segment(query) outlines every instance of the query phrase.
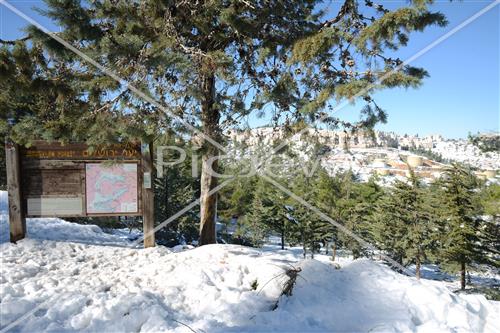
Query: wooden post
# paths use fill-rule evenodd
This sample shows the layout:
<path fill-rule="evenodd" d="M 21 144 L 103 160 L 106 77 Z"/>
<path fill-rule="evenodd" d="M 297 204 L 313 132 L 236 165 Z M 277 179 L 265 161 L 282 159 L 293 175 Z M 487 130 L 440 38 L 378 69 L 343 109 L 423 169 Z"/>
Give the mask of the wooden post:
<path fill-rule="evenodd" d="M 5 149 L 6 157 L 7 184 L 9 212 L 10 236 L 10 241 L 14 243 L 24 238 L 26 234 L 26 224 L 24 206 L 22 202 L 21 185 L 21 174 L 19 150 L 19 145 L 11 143 L 6 143 Z"/>
<path fill-rule="evenodd" d="M 154 202 L 153 179 L 152 145 L 143 143 L 141 146 L 141 154 L 142 158 L 141 161 L 143 178 L 142 191 L 143 222 L 144 243 L 144 247 L 155 247 L 154 221 Z"/>

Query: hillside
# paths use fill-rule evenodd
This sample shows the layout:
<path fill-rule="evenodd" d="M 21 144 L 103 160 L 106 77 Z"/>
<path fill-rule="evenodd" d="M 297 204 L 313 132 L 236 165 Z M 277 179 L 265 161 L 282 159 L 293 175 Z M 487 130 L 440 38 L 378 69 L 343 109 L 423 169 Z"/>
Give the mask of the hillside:
<path fill-rule="evenodd" d="M 274 129 L 265 127 L 239 132 L 230 133 L 231 143 L 234 148 L 236 156 L 258 154 L 259 151 L 268 154 L 273 151 L 273 147 L 279 146 L 286 142 L 285 146 L 304 160 L 319 158 L 322 166 L 332 175 L 342 171 L 351 170 L 362 180 L 367 180 L 372 174 L 377 174 L 390 183 L 393 179 L 404 179 L 408 173 L 407 160 L 417 155 L 421 161 L 413 166 L 417 174 L 428 180 L 439 178 L 448 163 L 457 162 L 465 164 L 475 169 L 478 176 L 495 182 L 496 175 L 500 167 L 500 152 L 493 151 L 484 152 L 465 139 L 446 139 L 439 135 L 435 135 L 423 137 L 407 135 L 400 135 L 390 132 L 376 131 L 372 134 L 361 132 L 353 134 L 342 131 L 318 130 L 310 130 L 294 135 L 288 135 L 280 128 Z M 290 156 L 280 163 L 290 163 Z M 316 146 L 319 151 L 312 151 L 312 146 Z"/>

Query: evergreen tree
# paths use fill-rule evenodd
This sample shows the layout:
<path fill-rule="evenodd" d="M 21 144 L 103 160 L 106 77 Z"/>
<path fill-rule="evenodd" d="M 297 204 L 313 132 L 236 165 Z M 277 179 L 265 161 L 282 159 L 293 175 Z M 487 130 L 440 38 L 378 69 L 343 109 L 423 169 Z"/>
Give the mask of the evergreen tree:
<path fill-rule="evenodd" d="M 355 177 L 351 170 L 346 172 L 335 175 L 335 181 L 332 185 L 336 191 L 335 203 L 332 207 L 332 215 L 335 220 L 351 231 L 353 231 L 353 224 L 348 226 L 347 220 L 350 216 L 350 211 L 352 210 L 356 203 L 352 196 L 354 187 L 357 186 L 354 183 Z M 352 251 L 356 252 L 355 245 L 356 247 L 356 241 L 345 234 L 337 232 L 337 240 L 340 245 Z"/>
<path fill-rule="evenodd" d="M 255 177 L 248 178 L 246 177 L 238 177 L 221 191 L 221 201 L 220 206 L 221 214 L 228 218 L 234 217 L 239 218 L 247 215 L 250 211 L 252 206 L 252 202 L 256 193 L 257 181 Z"/>
<path fill-rule="evenodd" d="M 165 166 L 158 162 L 156 166 L 157 175 L 159 172 L 158 168 L 162 168 L 161 173 L 161 177 L 155 177 L 154 189 L 155 195 L 155 214 L 156 218 L 159 222 L 163 222 L 196 199 L 199 191 L 199 179 L 192 176 L 192 153 L 188 144 L 180 139 L 173 139 L 171 136 L 165 135 L 160 137 L 154 142 L 154 146 L 158 147 L 163 146 L 175 146 L 183 149 L 186 153 L 186 158 L 183 162 L 172 165 Z M 155 234 L 159 244 L 170 246 L 177 245 L 179 241 L 184 241 L 190 243 L 199 239 L 195 222 L 198 220 L 197 214 L 191 210 L 183 215 L 160 230 Z M 163 162 L 174 161 L 178 158 L 176 151 L 165 149 L 162 153 Z"/>
<path fill-rule="evenodd" d="M 281 248 L 284 249 L 288 226 L 289 225 L 287 210 L 285 206 L 285 200 L 280 192 L 279 192 L 271 185 L 261 179 L 259 179 L 256 184 L 254 195 L 248 218 L 258 234 L 263 235 L 262 231 L 275 232 L 279 234 L 281 238 Z"/>
<path fill-rule="evenodd" d="M 465 289 L 466 283 L 466 274 L 467 266 L 480 263 L 488 263 L 499 264 L 490 258 L 491 248 L 487 247 L 491 239 L 487 233 L 488 229 L 484 227 L 484 221 L 481 220 L 482 209 L 478 189 L 480 185 L 478 180 L 470 169 L 467 169 L 457 164 L 455 164 L 446 171 L 444 180 L 442 182 L 443 189 L 441 194 L 443 207 L 442 218 L 444 237 L 440 256 L 444 261 L 448 269 L 459 269 L 461 289 Z M 498 249 L 496 253 L 498 256 Z"/>
<path fill-rule="evenodd" d="M 484 214 L 486 214 L 483 233 L 487 236 L 488 240 L 484 245 L 489 247 L 489 252 L 493 254 L 493 258 L 497 263 L 500 262 L 500 190 L 500 184 L 488 184 L 483 187 L 481 193 L 481 204 L 484 208 Z"/>
<path fill-rule="evenodd" d="M 114 143 L 130 139 L 137 139 L 140 132 L 143 137 L 147 137 L 145 128 L 151 125 L 144 116 L 139 123 L 138 117 L 130 113 L 116 111 L 121 94 L 108 101 L 102 101 L 102 91 L 99 87 L 114 80 L 101 75 L 93 77 L 92 73 L 77 71 L 60 54 L 62 46 L 56 43 L 57 49 L 44 49 L 42 44 L 32 35 L 21 40 L 0 43 L 0 134 L 20 144 L 29 145 L 34 140 L 85 141 L 92 145 L 99 144 Z M 26 40 L 30 38 L 31 48 Z"/>
<path fill-rule="evenodd" d="M 345 228 L 369 242 L 371 242 L 372 238 L 370 230 L 370 217 L 372 213 L 374 205 L 381 193 L 381 189 L 372 178 L 368 183 L 356 183 L 352 173 L 346 173 L 343 178 L 343 183 L 342 196 L 338 203 L 340 220 Z M 353 255 L 355 259 L 361 256 L 368 254 L 366 248 L 355 239 L 343 232 L 340 237 L 342 243 Z"/>
<path fill-rule="evenodd" d="M 318 253 L 322 244 L 325 244 L 332 239 L 332 225 L 328 222 L 323 220 L 314 212 L 302 205 L 298 205 L 290 199 L 290 206 L 294 208 L 290 213 L 291 220 L 296 221 L 291 226 L 292 233 L 291 238 L 302 244 L 304 257 L 305 259 L 308 249 L 312 257 L 314 257 L 314 253 Z M 301 173 L 295 176 L 291 182 L 292 191 L 295 193 L 300 193 L 302 198 L 307 201 L 312 203 L 321 204 L 321 199 L 324 199 L 324 189 L 319 186 L 320 182 L 325 179 L 325 175 L 319 177 L 315 174 L 307 175 Z"/>
<path fill-rule="evenodd" d="M 43 78 L 54 85 L 62 82 L 70 88 L 54 96 L 36 91 L 28 81 L 29 91 L 13 91 L 16 98 L 35 93 L 35 99 L 51 96 L 42 108 L 29 101 L 32 113 L 19 120 L 13 130 L 26 140 L 33 137 L 67 139 L 68 135 L 91 138 L 101 143 L 116 139 L 116 132 L 149 138 L 157 128 L 181 129 L 180 122 L 168 120 L 164 111 L 170 111 L 201 130 L 206 137 L 219 142 L 224 127 L 239 125 L 239 120 L 253 111 L 272 110 L 273 121 L 277 123 L 309 122 L 320 119 L 329 125 L 353 128 L 373 126 L 376 122 L 385 120 L 385 114 L 374 102 L 370 95 L 377 89 L 397 87 L 418 87 L 427 73 L 422 69 L 402 65 L 402 60 L 385 55 L 384 50 L 394 51 L 407 44 L 410 32 L 421 31 L 432 24 L 445 25 L 444 16 L 427 10 L 428 0 L 417 0 L 391 11 L 371 1 L 345 0 L 331 19 L 325 19 L 320 0 L 265 0 L 256 1 L 226 0 L 204 1 L 149 0 L 139 1 L 107 0 L 95 1 L 61 0 L 45 0 L 47 7 L 42 11 L 62 29 L 56 34 L 113 71 L 121 78 L 141 90 L 165 107 L 146 101 L 127 84 L 113 80 L 33 26 L 27 27 L 28 36 L 16 42 L 4 42 L 1 68 L 7 75 L 0 75 L 1 88 L 23 82 L 18 76 L 24 59 L 11 60 L 14 51 L 20 47 L 37 54 L 26 60 L 49 73 Z M 219 154 L 218 148 L 202 139 L 202 168 L 200 196 L 200 244 L 215 243 L 216 195 L 208 192 L 218 184 L 210 170 L 218 171 L 218 162 L 209 163 Z M 361 96 L 367 104 L 362 111 L 362 120 L 353 124 L 326 114 L 334 100 L 350 99 Z M 0 99 L 0 106 L 11 97 L 4 94 Z M 92 127 L 90 131 L 82 124 Z"/>
<path fill-rule="evenodd" d="M 267 183 L 269 187 L 266 196 L 267 214 L 269 218 L 267 223 L 270 229 L 275 232 L 280 236 L 281 242 L 281 249 L 285 249 L 285 245 L 287 238 L 289 234 L 290 223 L 289 218 L 289 213 L 288 209 L 286 205 L 286 199 L 283 194 L 279 191 L 273 186 L 271 187 L 269 183 Z"/>
<path fill-rule="evenodd" d="M 319 171 L 315 184 L 316 188 L 315 205 L 328 215 L 336 219 L 335 214 L 340 191 L 340 187 L 338 177 L 331 177 L 322 167 Z M 328 246 L 330 242 L 332 246 L 332 259 L 335 260 L 336 251 L 338 244 L 338 232 L 337 227 L 329 223 L 323 223 L 321 227 L 322 242 L 326 250 L 326 254 L 328 254 Z"/>
<path fill-rule="evenodd" d="M 481 201 L 484 208 L 484 213 L 493 217 L 500 218 L 500 185 L 495 183 L 487 185 L 482 188 L 481 195 Z"/>
<path fill-rule="evenodd" d="M 250 230 L 252 242 L 255 246 L 259 246 L 263 243 L 264 239 L 270 229 L 266 223 L 270 217 L 268 214 L 268 207 L 265 206 L 264 199 L 263 197 L 264 193 L 261 186 L 258 186 L 252 201 L 252 208 L 249 215 L 247 215 L 248 219 L 247 221 Z"/>
<path fill-rule="evenodd" d="M 429 253 L 436 245 L 435 239 L 433 235 L 434 226 L 427 194 L 427 190 L 412 170 L 410 168 L 410 176 L 407 182 L 397 181 L 389 191 L 385 198 L 380 202 L 378 212 L 378 223 L 374 228 L 378 236 L 378 243 L 383 245 L 384 250 L 393 252 L 397 260 L 402 264 L 415 263 L 417 280 L 421 275 L 421 264 L 427 257 Z M 407 258 L 407 263 L 402 261 Z"/>
<path fill-rule="evenodd" d="M 393 218 L 392 210 L 397 202 L 397 197 L 395 203 L 390 196 L 390 192 L 388 190 L 377 204 L 373 216 L 372 232 L 377 248 L 385 252 L 390 257 L 403 266 L 403 263 L 405 250 L 401 241 L 400 240 L 404 237 L 405 229 L 400 220 Z"/>

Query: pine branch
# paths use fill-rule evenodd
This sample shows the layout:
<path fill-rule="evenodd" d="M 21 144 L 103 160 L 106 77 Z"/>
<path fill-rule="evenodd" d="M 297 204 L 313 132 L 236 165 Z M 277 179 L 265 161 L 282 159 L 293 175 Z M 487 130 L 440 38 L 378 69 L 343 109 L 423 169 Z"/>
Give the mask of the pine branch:
<path fill-rule="evenodd" d="M 91 111 L 91 114 L 96 114 L 108 109 L 117 101 L 127 92 L 128 92 L 128 89 L 126 89 L 123 91 L 111 100 L 107 102 L 101 107 L 95 110 Z"/>
<path fill-rule="evenodd" d="M 184 45 L 178 41 L 178 44 L 181 49 L 187 54 L 193 55 L 197 56 L 210 58 L 210 56 L 206 53 L 198 49 L 193 47 L 189 47 Z"/>
<path fill-rule="evenodd" d="M 19 39 L 13 40 L 6 40 L 0 39 L 0 44 L 10 45 L 14 45 L 18 42 L 23 42 L 28 40 L 32 38 L 31 34 L 26 36 Z"/>
<path fill-rule="evenodd" d="M 340 9 L 338 13 L 334 18 L 323 23 L 322 28 L 326 28 L 331 26 L 339 22 L 345 15 L 349 13 L 352 4 L 352 0 L 346 0 Z"/>

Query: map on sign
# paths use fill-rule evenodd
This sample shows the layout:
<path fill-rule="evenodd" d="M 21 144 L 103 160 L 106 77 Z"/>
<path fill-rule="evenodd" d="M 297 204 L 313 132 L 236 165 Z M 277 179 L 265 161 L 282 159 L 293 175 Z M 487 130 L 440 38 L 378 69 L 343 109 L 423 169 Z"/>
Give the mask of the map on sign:
<path fill-rule="evenodd" d="M 88 214 L 97 213 L 136 213 L 138 209 L 137 163 L 125 163 L 109 165 L 105 165 L 102 163 L 86 163 L 86 206 Z"/>

